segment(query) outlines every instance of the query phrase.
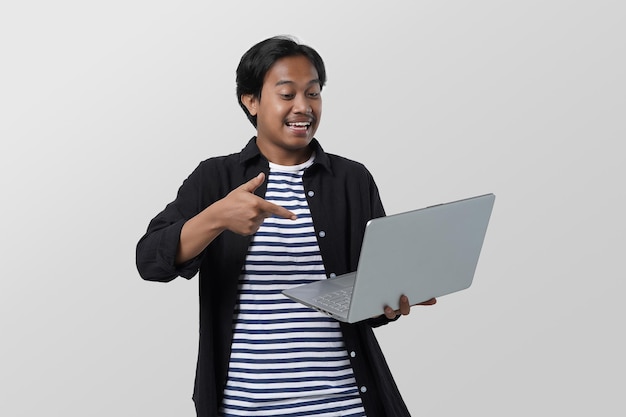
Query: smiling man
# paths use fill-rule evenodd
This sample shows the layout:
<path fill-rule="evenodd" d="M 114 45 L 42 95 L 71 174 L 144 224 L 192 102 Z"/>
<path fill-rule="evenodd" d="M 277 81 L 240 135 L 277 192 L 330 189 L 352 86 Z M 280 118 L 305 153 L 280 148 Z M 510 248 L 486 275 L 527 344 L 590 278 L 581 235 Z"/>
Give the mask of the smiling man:
<path fill-rule="evenodd" d="M 409 299 L 402 298 L 398 312 L 386 307 L 380 316 L 355 324 L 341 323 L 284 297 L 281 292 L 288 288 L 356 270 L 366 221 L 385 214 L 374 179 L 362 164 L 325 152 L 314 137 L 322 115 L 321 92 L 326 79 L 324 64 L 318 52 L 287 37 L 274 37 L 258 43 L 244 54 L 237 69 L 237 95 L 240 105 L 258 132 L 239 153 L 204 160 L 181 186 L 175 199 L 149 223 L 148 229 L 137 245 L 137 267 L 144 280 L 169 281 L 178 276 L 192 278 L 199 271 L 200 305 L 200 339 L 194 398 L 198 416 L 382 416 L 409 416 L 371 328 L 385 324 L 410 311 Z"/>
<path fill-rule="evenodd" d="M 275 62 L 267 73 L 260 94 L 250 93 L 242 94 L 241 100 L 247 111 L 252 117 L 256 117 L 257 138 L 256 143 L 263 155 L 270 161 L 283 165 L 294 165 L 304 162 L 310 157 L 312 150 L 309 146 L 318 127 L 322 109 L 321 91 L 322 85 L 315 67 L 307 57 L 299 55 L 281 58 Z"/>

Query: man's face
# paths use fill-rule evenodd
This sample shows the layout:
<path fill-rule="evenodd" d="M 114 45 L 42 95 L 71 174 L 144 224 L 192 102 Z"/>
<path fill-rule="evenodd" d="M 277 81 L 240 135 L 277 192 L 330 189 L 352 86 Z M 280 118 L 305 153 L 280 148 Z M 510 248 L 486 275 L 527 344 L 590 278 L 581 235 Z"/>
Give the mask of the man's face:
<path fill-rule="evenodd" d="M 304 56 L 284 57 L 276 61 L 266 74 L 259 99 L 250 95 L 242 97 L 242 101 L 247 107 L 251 114 L 257 116 L 257 144 L 262 153 L 272 162 L 283 165 L 295 165 L 306 161 L 310 156 L 310 151 L 308 147 L 317 129 L 321 117 L 322 103 L 320 92 L 321 88 L 316 69 L 310 61 Z"/>

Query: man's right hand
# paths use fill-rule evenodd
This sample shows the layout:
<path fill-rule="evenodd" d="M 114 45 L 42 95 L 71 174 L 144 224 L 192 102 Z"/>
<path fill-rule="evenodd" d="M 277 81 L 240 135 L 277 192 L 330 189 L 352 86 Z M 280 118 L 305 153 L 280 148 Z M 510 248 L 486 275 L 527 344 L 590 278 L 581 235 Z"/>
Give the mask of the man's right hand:
<path fill-rule="evenodd" d="M 298 217 L 293 213 L 285 208 L 269 202 L 254 194 L 254 191 L 262 184 L 265 179 L 265 173 L 259 173 L 256 177 L 243 184 L 229 193 L 227 196 L 215 203 L 220 213 L 224 228 L 242 235 L 252 235 L 257 231 L 265 219 L 274 215 L 287 219 L 295 220 Z"/>
<path fill-rule="evenodd" d="M 285 208 L 269 202 L 253 193 L 265 181 L 265 174 L 261 173 L 232 191 L 227 196 L 211 205 L 185 223 L 181 231 L 176 259 L 177 265 L 193 258 L 199 254 L 218 236 L 226 229 L 241 235 L 251 235 L 255 233 L 266 218 L 275 215 L 287 219 L 295 220 L 297 216 Z"/>

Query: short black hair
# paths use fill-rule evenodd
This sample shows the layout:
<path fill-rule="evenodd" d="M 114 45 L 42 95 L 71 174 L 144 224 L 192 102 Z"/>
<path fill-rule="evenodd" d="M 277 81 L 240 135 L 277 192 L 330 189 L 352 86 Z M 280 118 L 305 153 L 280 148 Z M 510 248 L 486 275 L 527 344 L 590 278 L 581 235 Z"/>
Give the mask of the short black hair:
<path fill-rule="evenodd" d="M 238 101 L 248 118 L 256 129 L 257 124 L 256 117 L 251 115 L 241 99 L 242 95 L 250 94 L 259 100 L 261 97 L 261 91 L 266 74 L 275 62 L 284 57 L 299 56 L 303 56 L 310 60 L 312 64 L 316 69 L 321 89 L 326 81 L 326 73 L 324 63 L 321 57 L 313 48 L 299 43 L 289 36 L 275 36 L 262 41 L 250 48 L 242 57 L 236 71 L 236 81 L 237 87 L 236 92 Z"/>

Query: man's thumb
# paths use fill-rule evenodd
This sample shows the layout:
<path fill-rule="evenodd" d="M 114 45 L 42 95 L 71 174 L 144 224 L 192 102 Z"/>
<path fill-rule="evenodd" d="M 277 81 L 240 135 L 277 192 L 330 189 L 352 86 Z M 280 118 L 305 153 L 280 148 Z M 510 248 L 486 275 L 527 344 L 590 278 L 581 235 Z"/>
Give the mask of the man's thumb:
<path fill-rule="evenodd" d="M 241 185 L 240 188 L 245 191 L 252 193 L 262 184 L 265 179 L 265 174 L 262 172 L 258 174 L 258 175 L 247 182 Z"/>

